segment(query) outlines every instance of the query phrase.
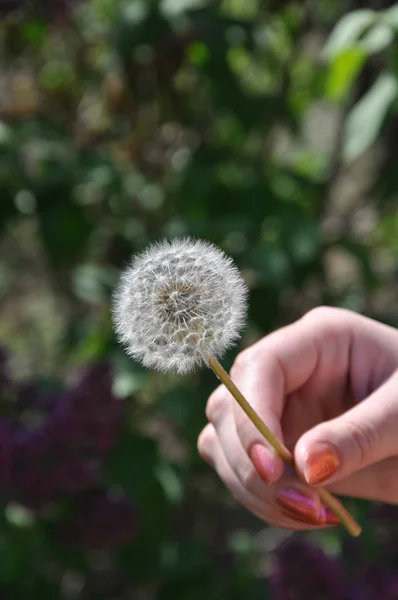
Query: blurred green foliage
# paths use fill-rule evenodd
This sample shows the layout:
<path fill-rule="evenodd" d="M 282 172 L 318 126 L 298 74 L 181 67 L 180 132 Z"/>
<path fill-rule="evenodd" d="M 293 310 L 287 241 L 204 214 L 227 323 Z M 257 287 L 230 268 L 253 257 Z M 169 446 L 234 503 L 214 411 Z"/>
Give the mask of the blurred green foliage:
<path fill-rule="evenodd" d="M 257 534 L 266 526 L 239 509 L 197 455 L 196 439 L 205 422 L 205 401 L 216 383 L 210 373 L 199 373 L 189 379 L 144 372 L 117 348 L 110 325 L 109 300 L 120 269 L 132 254 L 153 240 L 187 234 L 212 240 L 235 258 L 251 289 L 249 322 L 243 342 L 244 346 L 320 304 L 344 306 L 397 326 L 398 318 L 396 279 L 398 248 L 396 141 L 398 133 L 398 7 L 383 3 L 368 4 L 331 0 L 312 2 L 261 2 L 257 0 L 167 0 L 161 1 L 95 0 L 54 4 L 50 11 L 42 4 L 11 2 L 0 24 L 0 299 L 2 310 L 0 338 L 11 349 L 14 377 L 33 380 L 68 379 L 88 362 L 110 357 L 116 371 L 114 390 L 125 401 L 128 413 L 124 430 L 102 472 L 103 481 L 132 497 L 140 509 L 140 535 L 117 551 L 81 552 L 65 550 L 51 531 L 55 513 L 38 515 L 6 509 L 0 520 L 0 579 L 4 598 L 33 598 L 180 600 L 273 597 L 266 584 L 275 546 L 282 540 L 280 532 L 266 529 L 267 544 L 260 545 Z M 317 543 L 337 555 L 345 542 L 343 532 L 320 534 Z M 370 558 L 375 547 L 365 531 L 363 544 Z M 367 508 L 357 504 L 353 508 L 359 515 Z M 237 350 L 224 359 L 229 367 Z"/>

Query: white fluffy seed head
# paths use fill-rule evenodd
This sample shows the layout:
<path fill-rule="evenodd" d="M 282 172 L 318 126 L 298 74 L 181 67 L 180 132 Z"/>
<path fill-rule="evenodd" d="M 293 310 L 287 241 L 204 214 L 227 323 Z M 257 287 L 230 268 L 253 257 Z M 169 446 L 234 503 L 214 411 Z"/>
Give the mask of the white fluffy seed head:
<path fill-rule="evenodd" d="M 185 238 L 170 241 L 166 240 L 151 246 L 141 254 L 136 256 L 122 274 L 113 299 L 113 319 L 117 335 L 129 355 L 146 366 L 164 371 L 174 370 L 180 373 L 186 373 L 203 363 L 207 356 L 219 357 L 237 340 L 245 321 L 247 289 L 238 270 L 230 258 L 214 245 L 204 241 Z"/>

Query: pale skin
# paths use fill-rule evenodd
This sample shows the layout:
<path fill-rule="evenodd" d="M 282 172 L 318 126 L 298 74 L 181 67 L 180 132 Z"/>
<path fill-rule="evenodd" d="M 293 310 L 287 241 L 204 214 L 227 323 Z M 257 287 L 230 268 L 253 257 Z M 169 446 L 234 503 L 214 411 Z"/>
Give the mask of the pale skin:
<path fill-rule="evenodd" d="M 336 519 L 320 500 L 314 482 L 314 473 L 322 478 L 322 486 L 339 495 L 398 504 L 398 330 L 343 309 L 321 307 L 311 311 L 298 321 L 265 337 L 238 356 L 230 372 L 231 378 L 271 430 L 294 454 L 297 474 L 278 458 L 223 385 L 219 386 L 208 399 L 206 414 L 209 422 L 200 435 L 198 442 L 199 453 L 214 469 L 236 500 L 261 519 L 276 526 L 294 530 L 312 529 L 336 525 Z"/>

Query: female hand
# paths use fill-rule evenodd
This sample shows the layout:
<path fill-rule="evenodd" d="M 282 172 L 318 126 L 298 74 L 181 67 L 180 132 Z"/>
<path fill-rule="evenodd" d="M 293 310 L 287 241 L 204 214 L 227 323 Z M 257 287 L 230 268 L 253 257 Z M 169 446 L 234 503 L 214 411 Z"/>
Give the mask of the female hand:
<path fill-rule="evenodd" d="M 337 520 L 328 508 L 323 506 L 314 486 L 321 485 L 338 494 L 398 504 L 398 331 L 344 309 L 321 307 L 311 311 L 300 320 L 264 338 L 240 354 L 232 367 L 231 378 L 271 430 L 294 454 L 298 475 L 276 455 L 223 385 L 218 387 L 208 400 L 206 412 L 209 423 L 199 437 L 198 448 L 201 455 L 215 470 L 236 499 L 260 518 L 279 527 L 299 530 L 336 524 Z"/>

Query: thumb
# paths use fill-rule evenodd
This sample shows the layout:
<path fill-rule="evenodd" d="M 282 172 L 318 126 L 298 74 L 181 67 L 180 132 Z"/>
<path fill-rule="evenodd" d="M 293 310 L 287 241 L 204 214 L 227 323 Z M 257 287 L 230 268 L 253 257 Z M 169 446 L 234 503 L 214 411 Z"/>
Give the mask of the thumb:
<path fill-rule="evenodd" d="M 315 485 L 337 481 L 345 478 L 357 471 L 388 457 L 395 455 L 398 451 L 398 370 L 381 386 L 366 399 L 345 413 L 338 417 L 320 424 L 305 433 L 298 441 L 295 448 L 295 460 L 298 473 L 311 485 Z"/>

